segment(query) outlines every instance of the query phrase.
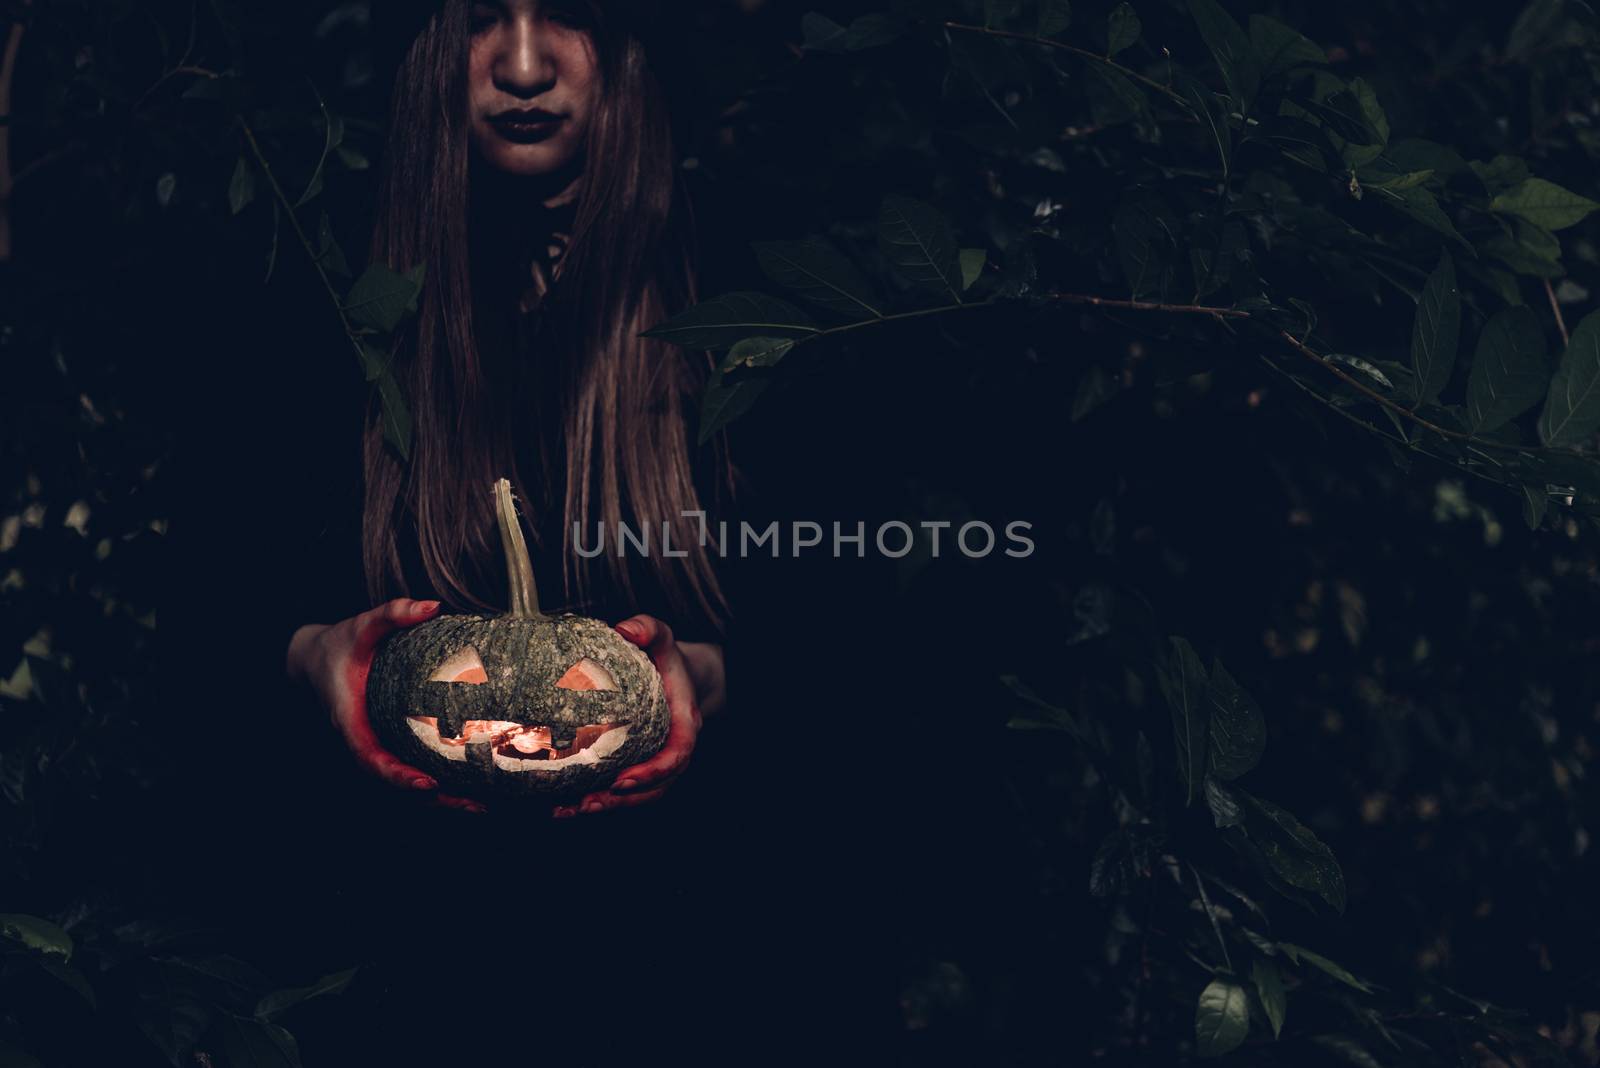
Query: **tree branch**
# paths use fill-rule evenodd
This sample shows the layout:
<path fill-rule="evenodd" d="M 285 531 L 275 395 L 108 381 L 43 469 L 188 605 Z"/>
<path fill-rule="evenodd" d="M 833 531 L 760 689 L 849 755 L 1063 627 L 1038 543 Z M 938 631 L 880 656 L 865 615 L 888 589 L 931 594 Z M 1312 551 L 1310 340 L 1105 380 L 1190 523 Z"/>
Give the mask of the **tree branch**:
<path fill-rule="evenodd" d="M 20 16 L 10 26 L 5 43 L 3 57 L 0 61 L 0 121 L 0 163 L 0 263 L 9 261 L 12 253 L 10 199 L 14 185 L 10 160 L 10 138 L 12 112 L 11 97 L 20 45 L 26 24 Z"/>
<path fill-rule="evenodd" d="M 1570 344 L 1570 336 L 1553 287 L 1549 279 L 1543 279 L 1543 287 L 1547 295 L 1558 329 L 1563 340 L 1564 346 Z"/>
<path fill-rule="evenodd" d="M 1167 97 L 1193 114 L 1193 105 L 1177 92 L 1164 85 L 1114 61 L 1108 57 L 1085 49 L 1048 38 L 946 20 L 943 25 L 948 29 L 980 34 L 993 37 L 1013 39 L 1063 50 L 1116 70 L 1126 76 Z"/>

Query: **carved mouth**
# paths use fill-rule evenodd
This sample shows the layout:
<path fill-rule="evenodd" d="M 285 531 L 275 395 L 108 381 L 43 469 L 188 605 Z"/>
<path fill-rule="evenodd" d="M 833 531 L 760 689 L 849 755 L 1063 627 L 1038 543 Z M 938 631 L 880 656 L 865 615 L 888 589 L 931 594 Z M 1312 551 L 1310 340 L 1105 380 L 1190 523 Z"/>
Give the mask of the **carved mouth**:
<path fill-rule="evenodd" d="M 440 736 L 437 717 L 407 716 L 407 723 L 415 735 L 432 751 L 450 760 L 466 762 L 471 754 L 480 766 L 491 762 L 497 769 L 513 772 L 546 772 L 577 764 L 593 764 L 615 752 L 628 738 L 628 726 L 610 723 L 582 726 L 574 731 L 570 744 L 559 746 L 555 744 L 550 727 L 505 721 L 467 720 L 459 737 Z"/>

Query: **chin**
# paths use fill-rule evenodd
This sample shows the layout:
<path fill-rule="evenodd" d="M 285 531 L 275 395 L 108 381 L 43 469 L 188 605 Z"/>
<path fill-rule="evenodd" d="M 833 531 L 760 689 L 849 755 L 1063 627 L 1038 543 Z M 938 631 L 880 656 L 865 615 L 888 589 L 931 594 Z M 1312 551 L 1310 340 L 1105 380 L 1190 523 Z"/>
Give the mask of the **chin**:
<path fill-rule="evenodd" d="M 540 177 L 554 174 L 571 164 L 577 153 L 573 146 L 554 140 L 529 144 L 512 143 L 496 137 L 477 140 L 478 151 L 488 165 L 507 174 L 524 177 Z"/>

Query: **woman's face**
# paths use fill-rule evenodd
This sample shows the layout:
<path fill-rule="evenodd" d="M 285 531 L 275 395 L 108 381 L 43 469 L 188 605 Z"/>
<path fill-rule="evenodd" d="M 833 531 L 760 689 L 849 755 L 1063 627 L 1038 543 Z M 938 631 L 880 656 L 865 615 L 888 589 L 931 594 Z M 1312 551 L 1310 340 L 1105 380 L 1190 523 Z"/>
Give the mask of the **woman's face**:
<path fill-rule="evenodd" d="M 510 174 L 531 177 L 553 176 L 580 159 L 601 85 L 583 0 L 498 0 L 472 3 L 468 75 L 472 141 L 480 153 L 492 166 Z"/>

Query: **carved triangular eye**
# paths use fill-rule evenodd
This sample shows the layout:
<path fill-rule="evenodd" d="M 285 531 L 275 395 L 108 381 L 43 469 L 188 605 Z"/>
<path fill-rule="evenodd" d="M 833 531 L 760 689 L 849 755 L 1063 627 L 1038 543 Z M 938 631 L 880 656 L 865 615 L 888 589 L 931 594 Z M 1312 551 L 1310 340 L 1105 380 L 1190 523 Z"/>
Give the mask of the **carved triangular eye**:
<path fill-rule="evenodd" d="M 485 684 L 488 680 L 486 672 L 476 649 L 468 646 L 450 655 L 434 672 L 428 679 L 431 681 Z"/>
<path fill-rule="evenodd" d="M 570 667 L 556 683 L 556 687 L 579 690 L 616 690 L 617 686 L 614 678 L 604 667 L 585 657 Z"/>

